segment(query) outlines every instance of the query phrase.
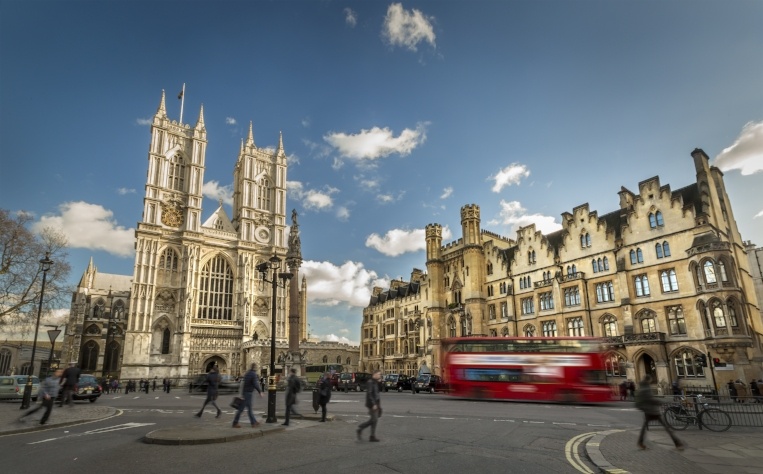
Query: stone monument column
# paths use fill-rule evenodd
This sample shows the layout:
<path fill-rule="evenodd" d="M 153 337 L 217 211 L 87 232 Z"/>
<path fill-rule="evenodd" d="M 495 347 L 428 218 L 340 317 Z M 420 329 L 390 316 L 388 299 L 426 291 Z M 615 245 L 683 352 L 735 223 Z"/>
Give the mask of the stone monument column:
<path fill-rule="evenodd" d="M 300 325 L 300 305 L 301 301 L 300 292 L 299 269 L 302 263 L 301 250 L 301 243 L 299 233 L 299 227 L 297 221 L 297 213 L 294 209 L 292 212 L 292 224 L 290 229 L 286 262 L 292 275 L 289 291 L 288 336 L 289 348 L 288 346 L 289 357 L 286 359 L 291 363 L 291 368 L 296 370 L 298 376 L 305 376 L 305 362 L 302 358 L 299 348 Z"/>

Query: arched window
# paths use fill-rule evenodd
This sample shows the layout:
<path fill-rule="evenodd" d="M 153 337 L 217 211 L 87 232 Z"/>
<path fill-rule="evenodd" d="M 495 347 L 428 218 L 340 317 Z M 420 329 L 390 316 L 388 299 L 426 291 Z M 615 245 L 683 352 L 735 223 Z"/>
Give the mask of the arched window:
<path fill-rule="evenodd" d="M 100 318 L 104 317 L 105 313 L 105 301 L 102 299 L 98 299 L 93 308 L 93 318 L 97 319 Z"/>
<path fill-rule="evenodd" d="M 106 370 L 109 372 L 114 372 L 119 370 L 120 348 L 120 344 L 115 341 L 111 341 L 107 348 L 106 361 L 107 365 Z"/>
<path fill-rule="evenodd" d="M 617 325 L 617 321 L 615 317 L 611 315 L 603 316 L 602 323 L 602 331 L 605 337 L 614 337 L 618 335 Z"/>
<path fill-rule="evenodd" d="M 656 222 L 657 226 L 662 226 L 664 225 L 663 216 L 660 210 L 655 213 Z"/>
<path fill-rule="evenodd" d="M 580 337 L 585 336 L 585 334 L 582 317 L 576 317 L 568 319 L 567 324 L 567 328 L 568 336 L 576 337 Z"/>
<path fill-rule="evenodd" d="M 678 291 L 678 287 L 677 278 L 675 270 L 671 269 L 660 272 L 660 277 L 662 285 L 662 290 L 664 293 Z"/>
<path fill-rule="evenodd" d="M 727 282 L 729 281 L 727 276 L 725 264 L 721 259 L 717 264 L 718 270 L 719 275 L 722 282 Z"/>
<path fill-rule="evenodd" d="M 606 271 L 610 270 L 609 269 L 608 258 L 605 256 L 603 259 L 603 269 Z"/>
<path fill-rule="evenodd" d="M 461 329 L 461 334 L 462 336 L 466 336 L 468 335 L 467 322 L 466 318 L 462 318 L 460 321 Z"/>
<path fill-rule="evenodd" d="M 176 252 L 171 248 L 166 248 L 161 254 L 158 267 L 160 271 L 165 271 L 176 272 L 178 264 L 178 257 Z"/>
<path fill-rule="evenodd" d="M 346 364 L 349 365 L 351 365 L 351 357 L 348 356 L 346 360 Z"/>
<path fill-rule="evenodd" d="M 169 328 L 165 328 L 162 332 L 161 351 L 162 354 L 170 354 L 170 342 L 171 334 Z"/>
<path fill-rule="evenodd" d="M 523 329 L 523 333 L 525 337 L 534 337 L 535 335 L 535 326 L 531 324 L 526 324 Z"/>
<path fill-rule="evenodd" d="M 650 213 L 648 217 L 649 219 L 650 228 L 654 228 L 657 226 L 656 221 L 655 215 L 652 213 Z"/>
<path fill-rule="evenodd" d="M 672 255 L 671 254 L 669 245 L 670 244 L 666 241 L 662 243 L 662 252 L 664 257 L 668 257 Z"/>
<path fill-rule="evenodd" d="M 408 348 L 409 350 L 408 342 L 409 341 L 405 340 L 403 346 L 403 352 L 404 354 L 408 354 L 409 352 Z"/>
<path fill-rule="evenodd" d="M 115 319 L 122 319 L 124 318 L 125 310 L 125 305 L 123 301 L 121 300 L 117 300 L 114 304 L 112 310 L 112 317 Z"/>
<path fill-rule="evenodd" d="M 259 201 L 258 199 L 259 208 L 265 210 L 270 210 L 271 200 L 271 193 L 269 181 L 265 178 L 262 178 L 259 185 Z"/>
<path fill-rule="evenodd" d="M 655 316 L 654 318 L 654 313 L 648 312 L 641 318 L 641 325 L 642 333 L 652 333 L 657 332 L 656 325 Z"/>
<path fill-rule="evenodd" d="M 545 337 L 555 337 L 558 335 L 557 330 L 557 326 L 555 321 L 543 321 L 542 324 L 542 335 Z"/>
<path fill-rule="evenodd" d="M 337 364 L 341 364 L 341 356 L 337 356 L 336 361 Z"/>
<path fill-rule="evenodd" d="M 489 331 L 489 335 L 492 337 L 497 337 L 497 330 L 495 329 L 490 329 Z"/>
<path fill-rule="evenodd" d="M 504 337 L 508 337 L 509 336 L 508 327 L 504 326 L 501 331 L 501 335 Z"/>
<path fill-rule="evenodd" d="M 685 320 L 683 311 L 681 306 L 675 306 L 673 307 L 668 307 L 667 310 L 670 333 L 673 335 L 683 335 L 687 334 Z"/>
<path fill-rule="evenodd" d="M 169 163 L 168 176 L 168 188 L 179 191 L 183 191 L 184 175 L 184 166 L 182 156 L 179 154 L 175 154 Z"/>
<path fill-rule="evenodd" d="M 456 337 L 456 323 L 454 318 L 450 317 L 448 321 L 449 337 Z"/>
<path fill-rule="evenodd" d="M 9 375 L 10 373 L 11 364 L 12 356 L 11 352 L 7 349 L 2 349 L 0 352 L 0 375 Z"/>
<path fill-rule="evenodd" d="M 659 242 L 655 245 L 656 257 L 659 259 L 663 258 L 662 246 Z"/>
<path fill-rule="evenodd" d="M 322 361 L 323 363 L 327 363 L 328 361 L 328 356 L 324 355 L 322 359 Z"/>
<path fill-rule="evenodd" d="M 703 366 L 696 364 L 695 360 L 696 354 L 688 350 L 678 351 L 674 357 L 674 362 L 677 376 L 681 378 L 690 377 L 704 377 Z"/>
<path fill-rule="evenodd" d="M 200 279 L 200 287 L 198 317 L 202 319 L 231 320 L 232 316 L 233 286 L 233 273 L 227 261 L 222 256 L 218 255 L 203 266 Z"/>
<path fill-rule="evenodd" d="M 637 263 L 635 250 L 630 250 L 630 252 L 629 252 L 631 264 L 635 264 Z"/>
<path fill-rule="evenodd" d="M 634 276 L 634 284 L 637 297 L 648 296 L 650 295 L 650 290 L 649 285 L 648 278 L 646 274 L 642 275 Z"/>
<path fill-rule="evenodd" d="M 736 303 L 732 298 L 727 301 L 728 317 L 728 321 L 730 326 L 734 327 L 738 327 L 738 320 L 737 316 Z"/>
<path fill-rule="evenodd" d="M 708 260 L 703 265 L 703 269 L 704 273 L 705 281 L 708 284 L 716 283 L 717 281 L 715 273 L 715 269 L 713 263 Z"/>
<path fill-rule="evenodd" d="M 610 353 L 605 356 L 605 368 L 607 376 L 618 377 L 626 377 L 625 363 L 625 359 L 622 355 L 615 353 Z"/>
<path fill-rule="evenodd" d="M 639 263 L 643 263 L 643 254 L 641 249 L 639 248 L 636 249 L 637 258 L 637 262 Z"/>
<path fill-rule="evenodd" d="M 81 350 L 80 359 L 80 368 L 85 371 L 95 371 L 97 367 L 98 355 L 99 350 L 99 346 L 96 342 L 91 340 L 84 344 Z"/>
<path fill-rule="evenodd" d="M 717 328 L 726 328 L 726 319 L 724 311 L 723 306 L 720 301 L 715 301 L 711 304 L 714 323 Z"/>
<path fill-rule="evenodd" d="M 576 276 L 577 275 L 577 271 L 576 266 L 574 263 L 572 266 L 572 276 Z"/>
<path fill-rule="evenodd" d="M 592 268 L 594 273 L 596 273 L 599 271 L 599 267 L 596 259 L 593 259 L 592 262 Z"/>

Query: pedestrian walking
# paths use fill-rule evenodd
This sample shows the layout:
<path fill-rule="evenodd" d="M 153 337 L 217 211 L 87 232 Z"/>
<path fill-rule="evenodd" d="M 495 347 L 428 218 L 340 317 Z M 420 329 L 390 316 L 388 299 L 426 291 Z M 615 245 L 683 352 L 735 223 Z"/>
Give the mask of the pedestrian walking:
<path fill-rule="evenodd" d="M 220 378 L 217 366 L 216 365 L 211 368 L 206 377 L 207 389 L 207 395 L 204 403 L 201 409 L 195 416 L 200 418 L 207 404 L 210 403 L 217 409 L 216 419 L 220 417 L 222 412 L 215 402 L 218 396 L 218 389 Z M 148 383 L 146 383 L 146 387 L 148 387 Z"/>
<path fill-rule="evenodd" d="M 64 371 L 61 369 L 57 369 L 54 373 L 45 379 L 40 386 L 38 394 L 42 397 L 40 404 L 23 414 L 19 419 L 19 421 L 45 407 L 45 411 L 40 421 L 40 425 L 45 425 L 53 409 L 54 402 L 58 394 L 60 386 L 60 379 Z"/>
<path fill-rule="evenodd" d="M 367 427 L 371 427 L 371 433 L 369 441 L 374 442 L 381 441 L 375 435 L 378 419 L 381 415 L 380 396 L 380 388 L 381 370 L 376 370 L 373 374 L 371 379 L 367 382 L 366 397 L 366 406 L 369 410 L 370 419 L 359 425 L 356 431 L 358 440 L 362 442 L 362 432 Z"/>
<path fill-rule="evenodd" d="M 250 422 L 253 428 L 260 424 L 256 419 L 252 410 L 252 397 L 255 390 L 263 397 L 263 395 L 256 371 L 257 366 L 253 363 L 250 369 L 246 373 L 242 385 L 242 392 L 243 400 L 239 405 L 233 421 L 232 428 L 240 428 L 239 422 L 240 416 L 244 409 L 247 409 Z"/>
<path fill-rule="evenodd" d="M 627 399 L 627 395 L 628 385 L 626 380 L 624 380 L 618 385 L 620 401 L 626 401 Z"/>
<path fill-rule="evenodd" d="M 156 375 L 152 382 L 152 392 L 156 390 L 157 384 L 157 378 Z"/>
<path fill-rule="evenodd" d="M 761 401 L 761 387 L 760 382 L 753 379 L 750 383 L 750 390 L 751 394 L 754 398 L 754 402 L 756 403 L 760 403 Z"/>
<path fill-rule="evenodd" d="M 748 390 L 747 386 L 741 379 L 737 379 L 734 384 L 737 394 L 738 402 L 743 403 L 747 401 L 748 394 Z"/>
<path fill-rule="evenodd" d="M 69 407 L 73 406 L 72 401 L 72 393 L 76 390 L 76 386 L 79 381 L 80 373 L 80 369 L 77 367 L 75 362 L 70 362 L 69 367 L 65 369 L 61 377 L 61 384 L 63 391 L 59 406 L 68 405 Z"/>
<path fill-rule="evenodd" d="M 661 415 L 661 402 L 653 395 L 651 387 L 651 377 L 647 375 L 640 383 L 637 391 L 635 394 L 635 404 L 636 408 L 644 412 L 644 420 L 638 440 L 638 447 L 643 450 L 647 449 L 644 443 L 646 431 L 650 421 L 656 420 L 664 427 L 674 443 L 676 449 L 680 451 L 684 449 L 684 445 L 675 435 L 672 429 L 666 424 Z"/>
<path fill-rule="evenodd" d="M 286 382 L 286 394 L 285 401 L 286 405 L 284 426 L 289 426 L 290 414 L 301 416 L 294 407 L 297 403 L 297 395 L 301 390 L 301 384 L 296 374 L 296 370 L 292 368 Z"/>
<path fill-rule="evenodd" d="M 734 382 L 731 378 L 727 384 L 728 389 L 730 398 L 731 398 L 732 402 L 737 402 L 737 390 Z"/>
<path fill-rule="evenodd" d="M 628 394 L 631 400 L 635 400 L 636 385 L 633 380 L 628 380 L 628 384 L 627 388 L 628 390 Z"/>
<path fill-rule="evenodd" d="M 321 408 L 322 412 L 322 416 L 319 422 L 325 422 L 327 413 L 327 404 L 329 403 L 332 393 L 331 379 L 329 374 L 327 372 L 320 382 L 318 387 L 319 395 L 319 404 Z"/>

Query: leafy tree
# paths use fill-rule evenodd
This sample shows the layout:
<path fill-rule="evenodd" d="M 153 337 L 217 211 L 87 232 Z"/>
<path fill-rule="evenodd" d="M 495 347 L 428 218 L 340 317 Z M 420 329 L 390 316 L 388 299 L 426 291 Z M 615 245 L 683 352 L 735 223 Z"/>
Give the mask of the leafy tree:
<path fill-rule="evenodd" d="M 37 315 L 42 283 L 42 267 L 40 262 L 49 252 L 49 258 L 54 262 L 47 273 L 43 309 L 68 307 L 72 289 L 67 286 L 67 279 L 70 272 L 70 266 L 68 262 L 67 239 L 60 231 L 47 227 L 35 234 L 28 227 L 33 218 L 29 214 L 18 213 L 13 216 L 6 209 L 0 209 L 0 327 L 8 325 L 22 325 L 34 320 Z"/>

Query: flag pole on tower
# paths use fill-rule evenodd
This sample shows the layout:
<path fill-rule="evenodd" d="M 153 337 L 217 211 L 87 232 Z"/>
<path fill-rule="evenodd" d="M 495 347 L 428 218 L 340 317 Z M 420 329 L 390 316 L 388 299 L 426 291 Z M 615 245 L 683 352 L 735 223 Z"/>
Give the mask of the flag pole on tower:
<path fill-rule="evenodd" d="M 178 99 L 181 100 L 180 116 L 179 123 L 180 124 L 182 124 L 183 109 L 184 101 L 185 83 L 184 83 L 181 91 L 178 95 Z"/>

